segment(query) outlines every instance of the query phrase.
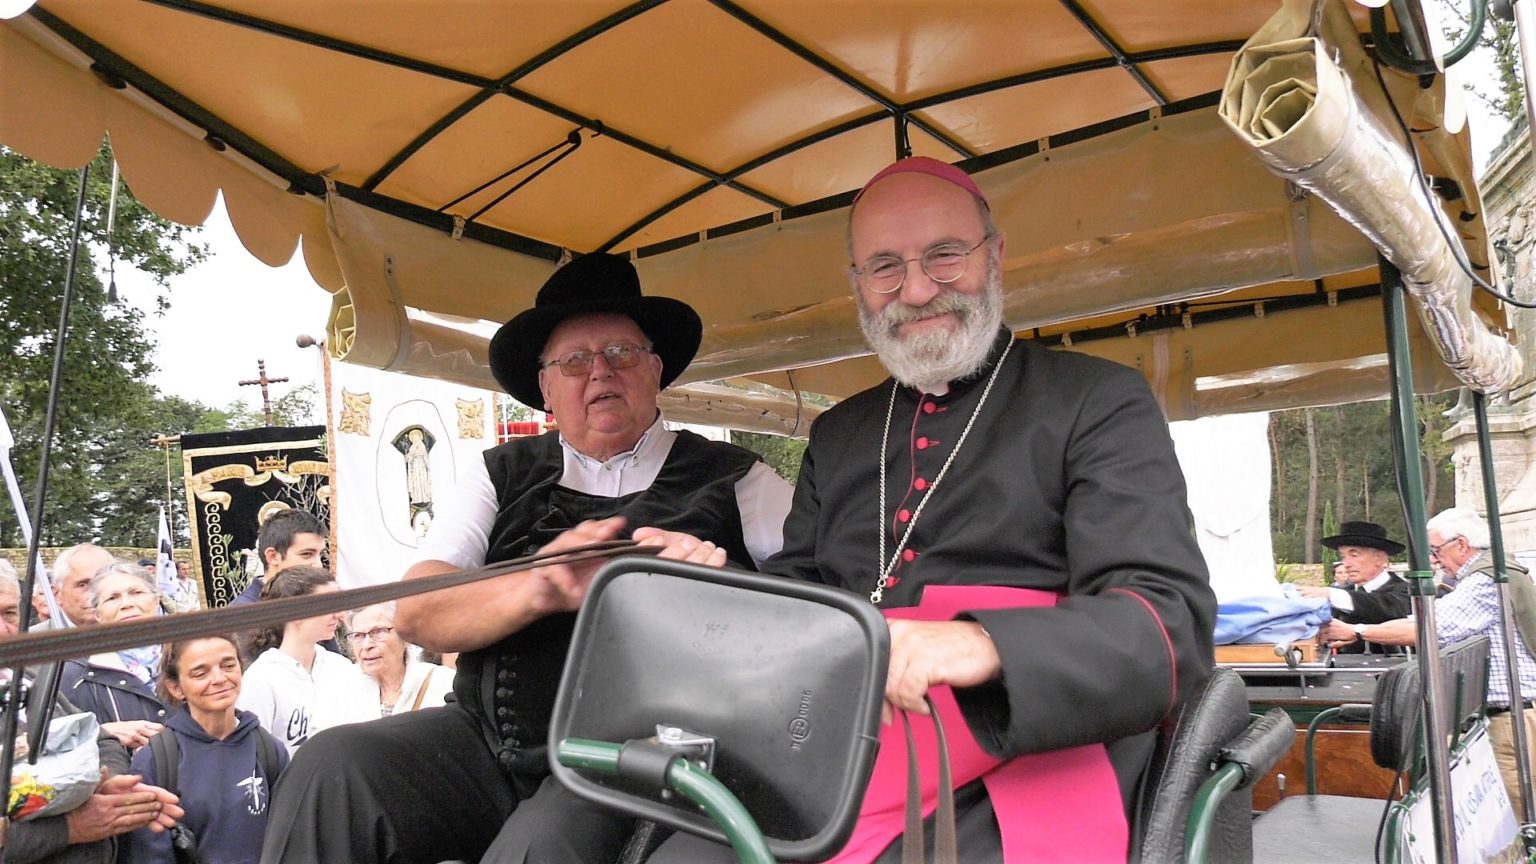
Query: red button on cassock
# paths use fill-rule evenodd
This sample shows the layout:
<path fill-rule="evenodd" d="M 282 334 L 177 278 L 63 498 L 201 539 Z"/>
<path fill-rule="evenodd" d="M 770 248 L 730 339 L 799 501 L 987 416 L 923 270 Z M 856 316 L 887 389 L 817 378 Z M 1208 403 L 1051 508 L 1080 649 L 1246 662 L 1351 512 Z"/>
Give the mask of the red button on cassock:
<path fill-rule="evenodd" d="M 911 549 L 907 549 L 903 551 L 902 556 L 903 561 L 908 562 L 914 561 L 918 554 L 917 552 Z"/>
<path fill-rule="evenodd" d="M 929 443 L 928 439 L 925 437 L 920 437 L 916 440 L 915 445 L 918 450 L 924 450 L 928 447 Z"/>
<path fill-rule="evenodd" d="M 925 478 L 918 477 L 913 481 L 913 486 L 916 490 L 921 491 L 927 489 L 928 483 Z"/>
<path fill-rule="evenodd" d="M 936 411 L 937 407 L 935 403 L 931 402 L 925 402 L 922 407 L 923 412 L 931 415 Z"/>
<path fill-rule="evenodd" d="M 904 523 L 908 522 L 911 516 L 910 511 L 906 509 L 902 509 L 896 514 L 899 522 Z"/>

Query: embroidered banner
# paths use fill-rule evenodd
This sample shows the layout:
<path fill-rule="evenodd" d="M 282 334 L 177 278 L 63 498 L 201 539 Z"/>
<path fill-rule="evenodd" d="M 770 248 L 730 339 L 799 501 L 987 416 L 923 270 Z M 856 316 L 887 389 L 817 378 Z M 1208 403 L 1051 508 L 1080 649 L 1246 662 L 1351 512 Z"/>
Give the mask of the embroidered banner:
<path fill-rule="evenodd" d="M 281 428 L 271 427 L 233 432 L 182 435 L 181 443 L 195 571 L 208 607 L 226 606 L 264 568 L 255 546 L 260 523 L 277 510 L 292 508 L 307 510 L 328 525 L 331 499 L 330 467 L 323 426 Z"/>
<path fill-rule="evenodd" d="M 332 368 L 335 480 L 336 576 L 343 589 L 396 581 L 417 558 L 417 550 L 459 478 L 482 459 L 481 453 L 494 445 L 495 396 L 491 392 L 435 380 L 402 375 L 346 363 L 334 363 Z"/>

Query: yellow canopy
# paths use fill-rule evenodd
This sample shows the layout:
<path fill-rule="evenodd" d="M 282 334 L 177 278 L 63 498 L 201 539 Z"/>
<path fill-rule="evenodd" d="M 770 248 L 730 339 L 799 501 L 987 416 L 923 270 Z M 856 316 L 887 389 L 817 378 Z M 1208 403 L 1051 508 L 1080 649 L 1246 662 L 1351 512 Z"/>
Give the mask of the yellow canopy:
<path fill-rule="evenodd" d="M 1384 93 L 1357 38 L 1368 29 L 1365 7 L 1332 0 L 1314 17 L 1311 2 L 1223 0 L 987 0 L 732 0 L 477 2 L 332 0 L 46 0 L 0 27 L 0 143 L 53 166 L 83 165 L 109 133 L 127 184 L 152 209 L 182 223 L 201 223 L 221 190 L 241 240 L 263 262 L 282 264 L 300 247 L 316 282 L 334 295 L 329 347 L 345 361 L 490 386 L 484 347 L 495 326 L 526 306 L 561 256 L 603 249 L 633 254 L 647 291 L 689 301 L 706 321 L 705 346 L 681 383 L 728 380 L 843 397 L 884 377 L 858 334 L 842 238 L 850 192 L 904 149 L 962 164 L 977 176 L 1007 237 L 1006 318 L 1017 331 L 1141 368 L 1173 418 L 1370 398 L 1386 392 L 1377 250 L 1411 273 L 1374 220 L 1428 206 L 1402 161 L 1409 150 L 1388 114 L 1394 105 L 1411 127 L 1427 173 L 1455 181 L 1438 204 L 1468 263 L 1486 279 L 1496 279 L 1455 88 L 1384 70 Z M 1313 36 L 1359 99 L 1388 161 L 1380 176 L 1346 175 L 1388 214 L 1371 214 L 1263 155 L 1217 112 L 1224 87 L 1245 88 L 1236 50 Z M 1430 392 L 1466 380 L 1497 391 L 1518 371 L 1501 306 L 1465 281 L 1423 292 L 1409 279 L 1422 310 L 1413 334 L 1417 387 Z M 756 385 L 739 399 L 717 386 L 673 397 L 694 419 L 804 433 L 804 405 Z"/>

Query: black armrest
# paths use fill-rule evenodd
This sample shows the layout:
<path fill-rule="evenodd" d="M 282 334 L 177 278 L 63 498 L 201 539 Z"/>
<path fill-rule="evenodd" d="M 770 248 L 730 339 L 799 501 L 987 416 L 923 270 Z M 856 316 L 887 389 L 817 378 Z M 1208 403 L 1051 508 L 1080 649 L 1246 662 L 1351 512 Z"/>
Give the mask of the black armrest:
<path fill-rule="evenodd" d="M 1237 789 L 1246 788 L 1267 774 L 1291 748 L 1295 738 L 1295 728 L 1293 722 L 1283 709 L 1273 708 L 1259 719 L 1251 723 L 1243 734 L 1220 750 L 1220 756 L 1223 762 L 1235 764 L 1242 768 L 1243 778 Z"/>
<path fill-rule="evenodd" d="M 1340 720 L 1355 723 L 1369 723 L 1371 719 L 1372 705 L 1368 704 L 1352 703 L 1339 706 L 1340 710 L 1338 716 Z"/>

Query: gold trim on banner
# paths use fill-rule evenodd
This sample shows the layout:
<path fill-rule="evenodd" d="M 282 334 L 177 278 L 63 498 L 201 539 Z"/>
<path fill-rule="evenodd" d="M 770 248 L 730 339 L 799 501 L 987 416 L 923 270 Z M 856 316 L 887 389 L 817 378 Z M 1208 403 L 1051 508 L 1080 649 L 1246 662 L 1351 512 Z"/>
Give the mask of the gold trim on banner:
<path fill-rule="evenodd" d="M 223 455 L 242 455 L 265 452 L 269 460 L 275 446 L 270 442 L 187 450 L 183 447 L 182 458 L 189 517 L 188 526 L 199 582 L 205 605 L 209 608 L 228 602 L 246 586 L 235 582 L 238 572 L 231 557 L 230 536 L 222 531 L 220 516 L 232 503 L 232 495 L 214 490 L 213 483 L 237 479 L 249 485 L 261 485 L 271 478 L 265 475 L 258 480 L 255 466 L 263 459 L 259 455 L 248 465 L 236 461 L 193 474 L 191 460 Z M 300 474 L 329 474 L 328 463 L 311 460 L 303 460 L 286 466 L 291 475 L 282 481 L 291 484 Z M 207 545 L 214 574 L 204 573 L 196 550 L 204 548 L 204 538 L 196 512 L 205 513 L 210 528 Z M 282 449 L 325 446 L 328 439 L 321 437 L 279 443 Z M 214 584 L 218 597 L 208 592 L 210 577 L 221 574 L 233 593 L 227 593 L 225 583 Z M 329 483 L 317 491 L 317 498 L 329 506 L 330 488 Z"/>

